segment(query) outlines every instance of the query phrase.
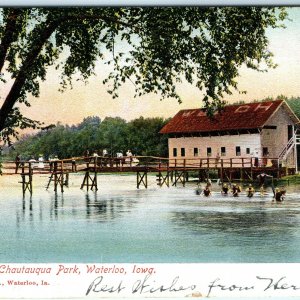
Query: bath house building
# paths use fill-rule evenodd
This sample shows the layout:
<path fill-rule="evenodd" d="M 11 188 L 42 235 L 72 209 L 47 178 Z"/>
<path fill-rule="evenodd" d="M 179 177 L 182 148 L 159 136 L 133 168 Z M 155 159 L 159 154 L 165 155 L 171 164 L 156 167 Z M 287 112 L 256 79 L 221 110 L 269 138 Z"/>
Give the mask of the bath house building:
<path fill-rule="evenodd" d="M 273 164 L 287 165 L 297 170 L 297 164 L 300 160 L 297 156 L 297 145 L 300 141 L 296 131 L 300 121 L 285 101 L 281 100 L 276 101 L 258 102 L 234 105 L 227 105 L 221 113 L 216 113 L 212 119 L 208 117 L 203 109 L 189 109 L 180 111 L 161 129 L 160 133 L 168 135 L 169 159 L 180 159 L 219 158 L 218 160 L 241 159 L 256 159 L 256 164 L 262 165 Z"/>

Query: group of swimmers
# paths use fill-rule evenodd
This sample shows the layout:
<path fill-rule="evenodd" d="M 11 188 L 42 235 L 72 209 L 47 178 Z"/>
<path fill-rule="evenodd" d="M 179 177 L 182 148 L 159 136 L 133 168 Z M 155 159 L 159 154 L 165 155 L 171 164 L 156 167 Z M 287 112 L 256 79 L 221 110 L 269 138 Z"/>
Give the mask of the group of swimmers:
<path fill-rule="evenodd" d="M 233 197 L 238 197 L 242 190 L 241 186 L 238 184 L 232 184 L 231 189 L 226 182 L 222 186 L 221 190 L 221 194 L 224 196 L 228 196 L 230 192 Z M 277 188 L 273 190 L 274 196 L 274 200 L 277 202 L 283 202 L 285 198 L 286 192 L 285 188 L 283 186 L 281 189 Z M 203 193 L 204 196 L 207 197 L 211 195 L 211 181 L 209 180 L 206 185 L 204 189 L 202 190 L 200 184 L 195 192 L 199 195 Z M 255 194 L 255 190 L 251 183 L 249 184 L 246 190 L 246 195 L 248 198 L 252 198 Z M 262 185 L 260 189 L 260 195 L 264 197 L 265 193 L 264 186 Z"/>

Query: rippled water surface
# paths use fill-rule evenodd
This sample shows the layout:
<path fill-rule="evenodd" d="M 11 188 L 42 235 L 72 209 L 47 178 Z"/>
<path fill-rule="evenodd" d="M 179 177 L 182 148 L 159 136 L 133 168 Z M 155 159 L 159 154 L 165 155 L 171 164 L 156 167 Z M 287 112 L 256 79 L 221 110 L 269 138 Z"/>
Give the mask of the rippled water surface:
<path fill-rule="evenodd" d="M 195 184 L 190 184 L 185 187 L 159 188 L 155 183 L 155 177 L 148 177 L 150 184 L 148 189 L 136 189 L 136 176 L 98 175 L 99 189 L 97 193 L 79 190 L 83 175 L 71 175 L 69 188 L 62 194 L 53 192 L 53 186 L 46 192 L 47 177 L 34 176 L 34 191 L 31 198 L 28 193 L 23 199 L 18 176 L 4 176 L 0 178 L 0 210 L 1 214 L 0 253 L 0 261 L 5 262 L 300 262 L 300 188 L 296 186 L 288 187 L 288 196 L 283 204 L 273 204 L 271 194 L 263 198 L 257 196 L 250 200 L 242 196 L 238 198 L 223 197 L 217 192 L 218 186 L 213 186 L 216 192 L 210 199 L 195 195 Z"/>

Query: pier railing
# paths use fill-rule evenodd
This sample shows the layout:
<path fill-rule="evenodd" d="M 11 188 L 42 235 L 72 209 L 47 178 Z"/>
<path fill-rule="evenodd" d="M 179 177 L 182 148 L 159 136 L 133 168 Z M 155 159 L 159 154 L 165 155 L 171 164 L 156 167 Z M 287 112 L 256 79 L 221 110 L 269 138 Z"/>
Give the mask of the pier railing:
<path fill-rule="evenodd" d="M 127 172 L 136 173 L 137 183 L 137 189 L 141 186 L 147 188 L 148 184 L 147 174 L 150 172 L 156 173 L 156 178 L 157 184 L 161 186 L 166 185 L 169 187 L 172 181 L 172 185 L 181 184 L 184 186 L 189 176 L 190 171 L 197 174 L 199 182 L 210 177 L 210 170 L 215 170 L 222 183 L 226 179 L 230 182 L 235 179 L 242 180 L 253 180 L 260 174 L 264 172 L 277 178 L 295 172 L 295 169 L 282 166 L 278 158 L 236 157 L 238 158 L 215 158 L 211 157 L 203 158 L 167 158 L 151 156 L 106 157 L 94 156 L 86 157 L 74 157 L 66 159 L 58 159 L 46 161 L 8 161 L 3 164 L 3 175 L 16 174 L 21 175 L 21 179 L 23 194 L 28 190 L 32 194 L 32 188 L 33 174 L 49 174 L 46 190 L 53 184 L 55 193 L 60 189 L 63 193 L 65 185 L 67 188 L 69 184 L 69 174 L 81 172 L 84 176 L 80 189 L 84 188 L 97 191 L 98 190 L 97 173 L 118 173 Z"/>
<path fill-rule="evenodd" d="M 198 169 L 249 168 L 279 168 L 282 166 L 281 161 L 277 158 L 238 157 L 236 158 L 217 158 L 213 157 L 199 158 L 170 158 L 151 156 L 137 156 L 115 157 L 93 156 L 87 157 L 72 157 L 72 158 L 52 160 L 39 162 L 40 161 L 19 161 L 21 162 L 9 161 L 3 163 L 3 174 L 10 174 L 21 172 L 20 165 L 30 166 L 32 173 L 37 173 L 44 174 L 51 173 L 54 169 L 65 172 L 75 172 L 86 171 L 88 168 L 98 172 L 102 171 L 107 172 L 135 171 L 138 169 L 158 170 L 177 169 Z"/>
<path fill-rule="evenodd" d="M 262 158 L 250 157 L 228 158 L 214 158 L 209 157 L 205 158 L 194 158 L 190 159 L 180 158 L 169 159 L 169 167 L 183 167 L 191 169 L 192 168 L 206 168 L 210 169 L 217 168 L 244 168 L 267 167 L 271 167 L 276 168 L 280 166 L 280 162 L 278 158 Z"/>

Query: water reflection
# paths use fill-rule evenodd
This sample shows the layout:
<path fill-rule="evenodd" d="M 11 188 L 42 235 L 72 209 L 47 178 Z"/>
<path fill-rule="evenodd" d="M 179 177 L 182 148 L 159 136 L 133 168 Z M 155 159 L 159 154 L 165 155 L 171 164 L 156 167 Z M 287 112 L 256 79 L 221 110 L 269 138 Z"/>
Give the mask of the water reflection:
<path fill-rule="evenodd" d="M 112 198 L 108 198 L 102 197 L 96 192 L 92 194 L 87 193 L 85 196 L 86 204 L 86 219 L 95 221 L 100 222 L 106 222 L 111 221 L 121 216 L 130 212 L 134 207 L 137 202 L 135 201 L 131 201 L 125 197 L 120 196 Z"/>
<path fill-rule="evenodd" d="M 48 220 L 47 216 L 49 216 L 50 221 L 57 221 L 63 218 L 70 217 L 70 216 L 75 219 L 84 219 L 95 222 L 109 222 L 121 217 L 125 214 L 131 213 L 132 208 L 133 210 L 139 201 L 136 199 L 129 199 L 123 196 L 103 197 L 96 192 L 84 193 L 81 197 L 67 197 L 67 204 L 65 204 L 65 196 L 61 193 L 50 194 L 48 199 L 26 195 L 22 198 L 21 207 L 17 207 L 16 212 L 17 227 L 19 227 L 21 222 L 33 221 L 35 215 L 39 216 L 36 220 L 40 222 L 47 222 Z"/>

